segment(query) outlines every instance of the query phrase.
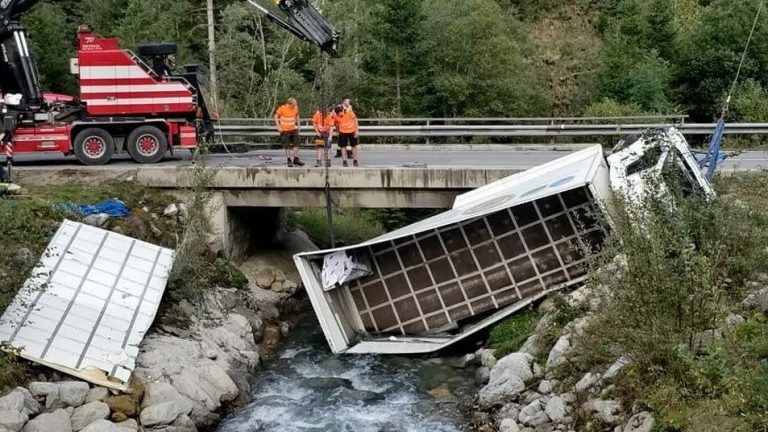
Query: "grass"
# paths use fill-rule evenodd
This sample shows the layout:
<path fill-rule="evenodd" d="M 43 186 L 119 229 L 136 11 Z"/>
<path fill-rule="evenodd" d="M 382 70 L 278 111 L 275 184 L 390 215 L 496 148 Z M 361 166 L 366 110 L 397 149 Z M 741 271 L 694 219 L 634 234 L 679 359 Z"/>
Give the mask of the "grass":
<path fill-rule="evenodd" d="M 768 176 L 765 172 L 717 178 L 719 197 L 709 203 L 697 197 L 676 196 L 674 208 L 657 199 L 644 203 L 645 214 L 641 217 L 620 206 L 614 218 L 615 227 L 607 246 L 606 260 L 621 252 L 628 264 L 617 272 L 592 271 L 589 283 L 608 287 L 591 324 L 576 342 L 571 374 L 578 377 L 587 371 L 601 371 L 620 356 L 627 355 L 633 361 L 617 378 L 617 391 L 628 406 L 635 405 L 652 410 L 657 419 L 656 432 L 699 431 L 768 431 L 768 319 L 763 313 L 744 312 L 739 306 L 746 293 L 746 284 L 768 269 Z M 732 312 L 744 315 L 747 322 L 726 333 L 721 341 L 712 344 L 703 352 L 695 352 L 693 342 L 698 332 L 723 327 L 723 319 Z M 604 266 L 608 261 L 597 261 L 593 267 Z"/>
<path fill-rule="evenodd" d="M 381 235 L 386 232 L 383 224 L 375 217 L 364 210 L 351 209 L 333 211 L 333 231 L 337 246 L 359 243 Z M 300 229 L 307 233 L 312 240 L 321 247 L 331 247 L 331 238 L 328 228 L 326 210 L 312 208 L 292 211 L 288 214 L 288 228 Z"/>
<path fill-rule="evenodd" d="M 539 313 L 534 310 L 528 310 L 516 314 L 504 320 L 493 328 L 490 333 L 489 344 L 490 348 L 494 349 L 496 358 L 501 358 L 510 353 L 515 352 L 521 348 L 527 339 L 532 333 L 539 318 Z"/>

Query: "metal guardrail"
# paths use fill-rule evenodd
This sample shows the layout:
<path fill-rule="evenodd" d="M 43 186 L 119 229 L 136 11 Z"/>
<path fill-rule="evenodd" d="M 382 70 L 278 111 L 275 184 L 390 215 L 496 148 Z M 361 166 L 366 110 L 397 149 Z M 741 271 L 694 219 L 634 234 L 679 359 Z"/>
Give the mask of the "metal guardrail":
<path fill-rule="evenodd" d="M 710 135 L 715 129 L 715 123 L 684 123 L 685 116 L 675 117 L 651 117 L 656 119 L 679 120 L 648 123 L 576 123 L 583 122 L 611 120 L 611 118 L 491 119 L 361 119 L 360 124 L 360 135 L 368 137 L 510 137 L 551 137 L 616 136 L 639 133 L 646 129 L 674 125 L 687 135 Z M 276 135 L 274 120 L 266 119 L 222 119 L 217 126 L 217 134 L 226 137 L 259 137 Z M 768 123 L 729 123 L 726 128 L 726 134 L 768 134 Z M 306 122 L 302 122 L 301 136 L 314 136 L 313 128 Z M 649 118 L 630 117 L 625 119 L 640 120 Z M 380 124 L 396 122 L 401 124 Z M 480 124 L 496 122 L 501 124 Z"/>

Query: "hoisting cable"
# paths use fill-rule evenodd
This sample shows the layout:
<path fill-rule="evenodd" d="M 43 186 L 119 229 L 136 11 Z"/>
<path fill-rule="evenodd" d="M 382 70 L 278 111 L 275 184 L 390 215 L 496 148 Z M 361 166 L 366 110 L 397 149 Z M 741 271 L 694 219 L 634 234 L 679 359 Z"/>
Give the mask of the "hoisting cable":
<path fill-rule="evenodd" d="M 720 117 L 712 137 L 707 155 L 701 165 L 701 169 L 707 168 L 706 176 L 708 180 L 712 180 L 720 158 L 720 147 L 724 134 L 726 123 L 725 123 L 730 107 L 730 103 L 735 92 L 748 51 L 750 45 L 753 38 L 760 15 L 764 6 L 765 0 L 759 0 L 758 8 L 743 52 L 739 64 L 736 75 L 732 83 L 721 111 Z"/>
<path fill-rule="evenodd" d="M 327 228 L 330 240 L 331 248 L 335 248 L 335 235 L 333 225 L 333 204 L 331 195 L 330 174 L 330 145 L 332 137 L 330 131 L 326 131 L 327 136 L 321 136 L 323 143 L 323 154 L 324 160 L 321 161 L 324 167 L 325 187 L 324 185 L 325 202 L 327 221 Z M 326 77 L 329 60 L 329 56 L 326 52 L 318 51 L 318 58 L 319 61 L 313 89 L 319 100 L 318 105 L 320 110 L 323 127 L 326 125 L 326 117 L 332 114 L 328 110 L 327 82 Z"/>

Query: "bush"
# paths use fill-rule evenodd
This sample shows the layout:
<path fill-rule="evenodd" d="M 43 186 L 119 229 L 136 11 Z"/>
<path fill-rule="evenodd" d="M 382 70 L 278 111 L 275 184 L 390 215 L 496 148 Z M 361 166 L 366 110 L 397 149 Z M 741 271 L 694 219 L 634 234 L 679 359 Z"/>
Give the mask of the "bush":
<path fill-rule="evenodd" d="M 382 224 L 372 215 L 364 210 L 354 209 L 335 210 L 332 218 L 334 235 L 337 245 L 359 243 L 381 235 L 386 232 Z M 328 228 L 326 209 L 312 208 L 293 211 L 288 214 L 288 227 L 305 231 L 320 247 L 331 247 L 331 238 Z"/>
<path fill-rule="evenodd" d="M 633 361 L 619 381 L 625 400 L 644 400 L 661 412 L 662 430 L 765 430 L 768 401 L 765 355 L 768 344 L 768 329 L 763 315 L 727 334 L 721 345 L 712 345 L 703 355 L 694 350 L 696 333 L 722 326 L 722 320 L 744 296 L 742 287 L 768 264 L 768 215 L 763 187 L 768 178 L 760 174 L 759 179 L 742 177 L 727 180 L 721 196 L 709 202 L 698 196 L 685 197 L 677 193 L 667 199 L 649 197 L 642 204 L 642 214 L 617 201 L 613 214 L 613 230 L 606 246 L 609 251 L 594 267 L 607 268 L 607 258 L 621 254 L 623 264 L 614 271 L 592 271 L 590 283 L 606 287 L 594 320 L 578 343 L 579 368 L 583 370 L 610 363 L 623 354 Z M 702 413 L 713 423 L 706 429 L 699 429 Z"/>

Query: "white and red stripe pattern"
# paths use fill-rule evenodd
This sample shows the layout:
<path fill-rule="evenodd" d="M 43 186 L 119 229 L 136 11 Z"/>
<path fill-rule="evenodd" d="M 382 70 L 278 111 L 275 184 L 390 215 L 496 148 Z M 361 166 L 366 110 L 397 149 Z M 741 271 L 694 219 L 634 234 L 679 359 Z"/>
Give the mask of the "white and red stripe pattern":
<path fill-rule="evenodd" d="M 158 77 L 145 66 L 137 62 L 128 51 L 117 49 L 113 40 L 81 35 L 81 44 L 78 53 L 78 63 L 81 100 L 86 103 L 88 112 L 92 115 L 152 115 L 174 113 L 190 113 L 196 110 L 193 92 L 186 84 L 180 81 L 170 81 Z"/>

